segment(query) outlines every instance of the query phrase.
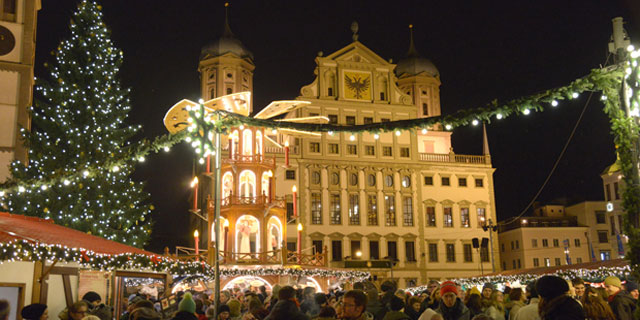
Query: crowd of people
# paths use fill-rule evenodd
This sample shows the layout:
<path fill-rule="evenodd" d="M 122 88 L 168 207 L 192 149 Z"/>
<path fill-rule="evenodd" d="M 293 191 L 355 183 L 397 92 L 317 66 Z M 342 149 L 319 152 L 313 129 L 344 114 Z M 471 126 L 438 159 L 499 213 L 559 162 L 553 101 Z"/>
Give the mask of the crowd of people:
<path fill-rule="evenodd" d="M 129 297 L 126 310 L 119 318 L 125 320 L 278 320 L 335 319 L 358 320 L 539 320 L 568 319 L 619 320 L 638 319 L 635 315 L 638 296 L 638 285 L 630 280 L 623 284 L 619 278 L 611 276 L 606 278 L 602 287 L 589 286 L 581 278 L 568 281 L 556 276 L 544 276 L 522 288 L 505 288 L 501 291 L 488 282 L 480 290 L 473 286 L 466 289 L 451 281 L 430 281 L 425 290 L 414 295 L 398 288 L 392 281 L 385 281 L 379 289 L 371 282 L 361 282 L 354 284 L 354 289 L 347 291 L 331 290 L 328 294 L 317 292 L 312 288 L 296 289 L 290 286 L 275 285 L 269 293 L 264 286 L 251 290 L 224 290 L 220 292 L 220 301 L 216 318 L 213 294 L 185 292 L 178 293 L 177 310 L 168 316 L 163 313 L 159 303 L 139 295 Z M 89 292 L 79 301 L 57 315 L 61 320 L 108 320 L 113 318 L 111 307 L 103 305 L 98 293 Z M 49 318 L 47 306 L 43 304 L 31 304 L 21 310 L 22 318 L 28 320 L 45 320 Z M 10 307 L 6 301 L 0 299 L 0 320 L 8 320 Z"/>

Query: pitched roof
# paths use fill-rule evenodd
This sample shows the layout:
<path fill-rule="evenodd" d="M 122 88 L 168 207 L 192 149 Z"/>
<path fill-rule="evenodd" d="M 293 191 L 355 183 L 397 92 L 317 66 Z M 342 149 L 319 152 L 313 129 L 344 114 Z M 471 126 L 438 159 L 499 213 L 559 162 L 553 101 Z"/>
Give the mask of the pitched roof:
<path fill-rule="evenodd" d="M 72 248 L 81 248 L 102 254 L 113 254 L 132 253 L 148 255 L 157 255 L 157 254 L 137 248 L 82 232 L 55 224 L 53 220 L 12 214 L 0 212 L 0 242 L 4 243 L 16 240 L 24 240 L 34 242 L 38 242 L 51 245 L 61 245 Z"/>

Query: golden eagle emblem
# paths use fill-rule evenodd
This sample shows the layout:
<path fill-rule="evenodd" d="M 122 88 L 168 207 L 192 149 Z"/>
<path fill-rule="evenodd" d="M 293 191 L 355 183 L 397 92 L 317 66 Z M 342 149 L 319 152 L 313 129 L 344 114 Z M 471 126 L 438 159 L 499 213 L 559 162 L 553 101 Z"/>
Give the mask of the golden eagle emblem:
<path fill-rule="evenodd" d="M 370 81 L 370 77 L 366 76 L 362 76 L 352 75 L 350 78 L 349 75 L 345 74 L 345 83 L 346 87 L 352 91 L 356 99 L 363 99 L 363 94 L 369 90 Z"/>

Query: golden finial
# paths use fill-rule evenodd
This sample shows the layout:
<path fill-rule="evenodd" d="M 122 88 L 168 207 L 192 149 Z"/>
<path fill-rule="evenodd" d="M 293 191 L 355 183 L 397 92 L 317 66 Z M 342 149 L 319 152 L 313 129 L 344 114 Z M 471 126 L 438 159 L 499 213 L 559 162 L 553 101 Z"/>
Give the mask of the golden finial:
<path fill-rule="evenodd" d="M 224 6 L 227 7 L 229 6 L 229 2 L 225 2 Z"/>

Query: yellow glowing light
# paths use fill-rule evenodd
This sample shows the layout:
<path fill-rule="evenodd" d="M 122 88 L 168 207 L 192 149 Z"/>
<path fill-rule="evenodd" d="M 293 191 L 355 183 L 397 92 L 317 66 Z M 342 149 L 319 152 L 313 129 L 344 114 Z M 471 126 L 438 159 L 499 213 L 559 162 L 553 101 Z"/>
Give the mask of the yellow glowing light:
<path fill-rule="evenodd" d="M 199 233 L 198 230 L 195 230 L 193 234 L 195 238 L 198 238 L 199 237 Z"/>
<path fill-rule="evenodd" d="M 287 141 L 289 140 L 285 141 L 285 147 L 289 147 L 289 141 Z"/>
<path fill-rule="evenodd" d="M 198 183 L 198 178 L 196 177 L 195 176 L 191 183 L 191 186 L 192 188 L 196 186 L 199 182 Z"/>
<path fill-rule="evenodd" d="M 297 187 L 294 185 L 292 188 L 292 192 L 295 192 L 293 193 L 297 192 Z"/>
<path fill-rule="evenodd" d="M 228 228 L 229 226 L 229 222 L 228 220 L 224 220 L 223 226 L 224 228 Z"/>
<path fill-rule="evenodd" d="M 298 232 L 299 231 L 302 231 L 303 229 L 303 227 L 301 223 L 299 223 L 297 227 Z"/>
<path fill-rule="evenodd" d="M 361 257 L 362 256 L 362 252 L 361 251 L 357 251 L 356 254 L 357 257 Z"/>

